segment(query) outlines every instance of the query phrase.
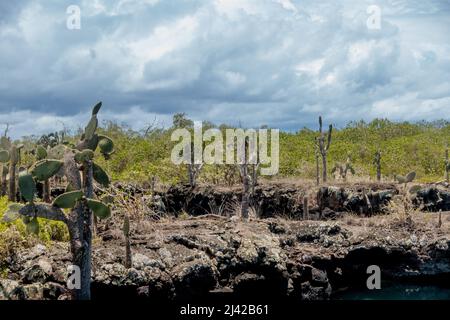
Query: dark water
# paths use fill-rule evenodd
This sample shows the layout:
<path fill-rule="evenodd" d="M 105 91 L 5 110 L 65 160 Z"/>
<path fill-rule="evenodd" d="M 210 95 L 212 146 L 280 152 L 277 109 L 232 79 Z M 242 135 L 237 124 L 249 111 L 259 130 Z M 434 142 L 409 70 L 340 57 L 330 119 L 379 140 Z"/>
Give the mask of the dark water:
<path fill-rule="evenodd" d="M 394 285 L 382 286 L 381 290 L 356 289 L 351 289 L 335 294 L 333 299 L 336 300 L 450 300 L 450 288 L 446 288 L 432 285 L 402 284 L 398 284 Z"/>

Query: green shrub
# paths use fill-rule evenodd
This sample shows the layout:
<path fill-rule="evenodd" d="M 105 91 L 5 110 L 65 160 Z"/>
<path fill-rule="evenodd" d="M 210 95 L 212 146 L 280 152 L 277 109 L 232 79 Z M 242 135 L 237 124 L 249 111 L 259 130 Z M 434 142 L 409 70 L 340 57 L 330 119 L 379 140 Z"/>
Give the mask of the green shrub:
<path fill-rule="evenodd" d="M 2 222 L 3 216 L 8 207 L 9 203 L 7 197 L 0 197 L 0 257 L 6 253 L 7 255 L 12 247 L 16 249 L 34 244 L 38 242 L 48 244 L 52 241 L 68 241 L 69 237 L 67 228 L 65 224 L 61 222 L 52 221 L 38 218 L 40 227 L 39 234 L 38 236 L 27 233 L 25 225 L 20 218 L 10 223 Z"/>

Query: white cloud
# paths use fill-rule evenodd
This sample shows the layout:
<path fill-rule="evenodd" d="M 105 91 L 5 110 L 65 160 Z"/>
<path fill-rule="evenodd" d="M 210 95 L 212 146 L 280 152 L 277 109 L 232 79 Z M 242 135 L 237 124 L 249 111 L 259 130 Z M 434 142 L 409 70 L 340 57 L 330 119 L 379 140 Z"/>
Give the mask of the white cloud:
<path fill-rule="evenodd" d="M 361 118 L 386 117 L 411 120 L 433 119 L 437 116 L 447 118 L 446 108 L 450 94 L 450 44 L 449 35 L 450 4 L 442 1 L 377 1 L 382 10 L 382 28 L 378 31 L 366 29 L 367 8 L 373 1 L 348 0 L 344 2 L 304 0 L 239 0 L 185 1 L 181 2 L 153 0 L 81 0 L 82 30 L 70 32 L 65 26 L 66 8 L 73 1 L 65 0 L 49 3 L 22 0 L 0 4 L 0 108 L 3 121 L 20 117 L 37 118 L 36 126 L 16 124 L 15 129 L 18 135 L 35 129 L 40 132 L 59 120 L 79 122 L 80 118 L 96 100 L 103 100 L 108 118 L 127 120 L 136 129 L 153 117 L 168 119 L 174 112 L 186 112 L 194 118 L 219 122 L 241 122 L 247 126 L 258 126 L 263 123 L 288 129 L 294 129 L 315 123 L 318 113 L 324 113 L 328 120 L 340 124 Z"/>

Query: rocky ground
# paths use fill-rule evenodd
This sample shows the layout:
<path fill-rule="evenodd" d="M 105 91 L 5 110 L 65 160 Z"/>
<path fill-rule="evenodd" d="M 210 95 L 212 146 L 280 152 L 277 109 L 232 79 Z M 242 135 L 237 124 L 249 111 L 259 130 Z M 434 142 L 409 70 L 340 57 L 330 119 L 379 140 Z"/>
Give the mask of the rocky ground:
<path fill-rule="evenodd" d="M 94 242 L 93 257 L 92 291 L 93 299 L 107 299 L 113 297 L 124 299 L 184 299 L 209 296 L 251 296 L 291 297 L 304 300 L 319 300 L 332 298 L 334 293 L 345 288 L 364 285 L 367 278 L 366 270 L 369 265 L 375 264 L 381 267 L 384 279 L 424 281 L 450 284 L 450 213 L 444 212 L 442 216 L 442 225 L 438 227 L 438 213 L 419 213 L 410 218 L 403 219 L 393 216 L 362 217 L 350 214 L 333 221 L 296 221 L 279 218 L 259 219 L 243 222 L 233 218 L 214 215 L 191 217 L 185 219 L 165 218 L 158 221 L 148 220 L 132 221 L 132 236 L 133 268 L 124 268 L 125 248 L 119 219 L 101 224 Z M 39 245 L 15 253 L 4 262 L 8 268 L 0 274 L 0 299 L 68 299 L 68 294 L 65 288 L 66 268 L 71 262 L 67 243 L 53 243 L 48 246 Z"/>

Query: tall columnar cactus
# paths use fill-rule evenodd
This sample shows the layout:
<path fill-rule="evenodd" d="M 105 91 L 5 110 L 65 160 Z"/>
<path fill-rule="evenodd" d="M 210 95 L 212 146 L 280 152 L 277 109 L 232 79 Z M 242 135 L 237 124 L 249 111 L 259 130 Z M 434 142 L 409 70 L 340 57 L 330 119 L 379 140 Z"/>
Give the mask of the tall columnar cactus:
<path fill-rule="evenodd" d="M 243 186 L 243 190 L 241 202 L 241 218 L 244 220 L 248 220 L 249 216 L 250 200 L 250 196 L 251 190 L 250 186 L 251 180 L 249 168 L 249 142 L 247 137 L 244 143 L 244 149 L 242 163 L 238 164 L 239 169 Z"/>
<path fill-rule="evenodd" d="M 375 154 L 374 161 L 375 167 L 376 165 L 377 175 L 377 181 L 380 182 L 381 180 L 381 161 L 382 155 L 380 150 L 377 150 Z"/>
<path fill-rule="evenodd" d="M 96 133 L 98 123 L 97 116 L 102 104 L 98 103 L 93 110 L 91 119 L 76 147 L 64 146 L 63 160 L 45 159 L 38 161 L 27 171 L 21 173 L 19 177 L 19 187 L 23 198 L 28 202 L 25 206 L 16 204 L 10 207 L 10 211 L 16 211 L 17 214 L 22 216 L 28 230 L 35 232 L 39 232 L 39 224 L 37 218 L 42 218 L 64 222 L 68 226 L 73 265 L 79 268 L 81 275 L 81 288 L 73 290 L 73 299 L 90 299 L 91 263 L 92 226 L 92 213 L 101 219 L 109 217 L 111 213 L 109 206 L 95 199 L 94 190 L 94 180 L 104 186 L 108 186 L 110 182 L 109 177 L 103 169 L 93 162 L 94 152 L 99 146 L 102 154 L 108 159 L 113 152 L 113 141 L 107 137 L 101 136 Z M 35 202 L 36 182 L 46 181 L 62 170 L 67 180 L 66 192 L 55 199 L 52 204 Z M 68 209 L 68 213 L 62 211 Z"/>
<path fill-rule="evenodd" d="M 316 142 L 317 146 L 322 158 L 322 179 L 325 184 L 327 181 L 327 155 L 331 144 L 333 127 L 330 123 L 328 132 L 326 134 L 323 130 L 323 125 L 322 118 L 320 115 L 319 120 L 319 135 L 320 136 L 316 137 Z"/>
<path fill-rule="evenodd" d="M 203 163 L 197 164 L 199 163 L 195 163 L 195 158 L 194 153 L 195 155 L 194 143 L 191 143 L 190 148 L 190 154 L 191 160 L 189 164 L 187 164 L 188 173 L 189 185 L 193 188 L 195 187 L 197 183 L 197 179 L 203 167 Z"/>
<path fill-rule="evenodd" d="M 316 171 L 316 185 L 319 186 L 320 184 L 320 172 L 319 157 L 319 153 L 317 149 L 316 150 L 315 155 Z"/>
<path fill-rule="evenodd" d="M 448 145 L 446 146 L 445 157 L 445 179 L 447 183 L 450 183 L 450 167 L 449 152 Z"/>
<path fill-rule="evenodd" d="M 256 186 L 258 185 L 258 171 L 261 165 L 259 157 L 257 157 L 257 163 L 251 165 L 251 193 L 254 194 Z"/>
<path fill-rule="evenodd" d="M 309 218 L 309 212 L 308 201 L 308 197 L 306 194 L 303 198 L 303 218 L 304 220 L 308 220 Z"/>
<path fill-rule="evenodd" d="M 130 222 L 128 214 L 126 213 L 124 218 L 123 231 L 125 239 L 125 267 L 127 268 L 131 268 L 132 266 L 132 255 L 131 250 L 130 231 Z"/>

